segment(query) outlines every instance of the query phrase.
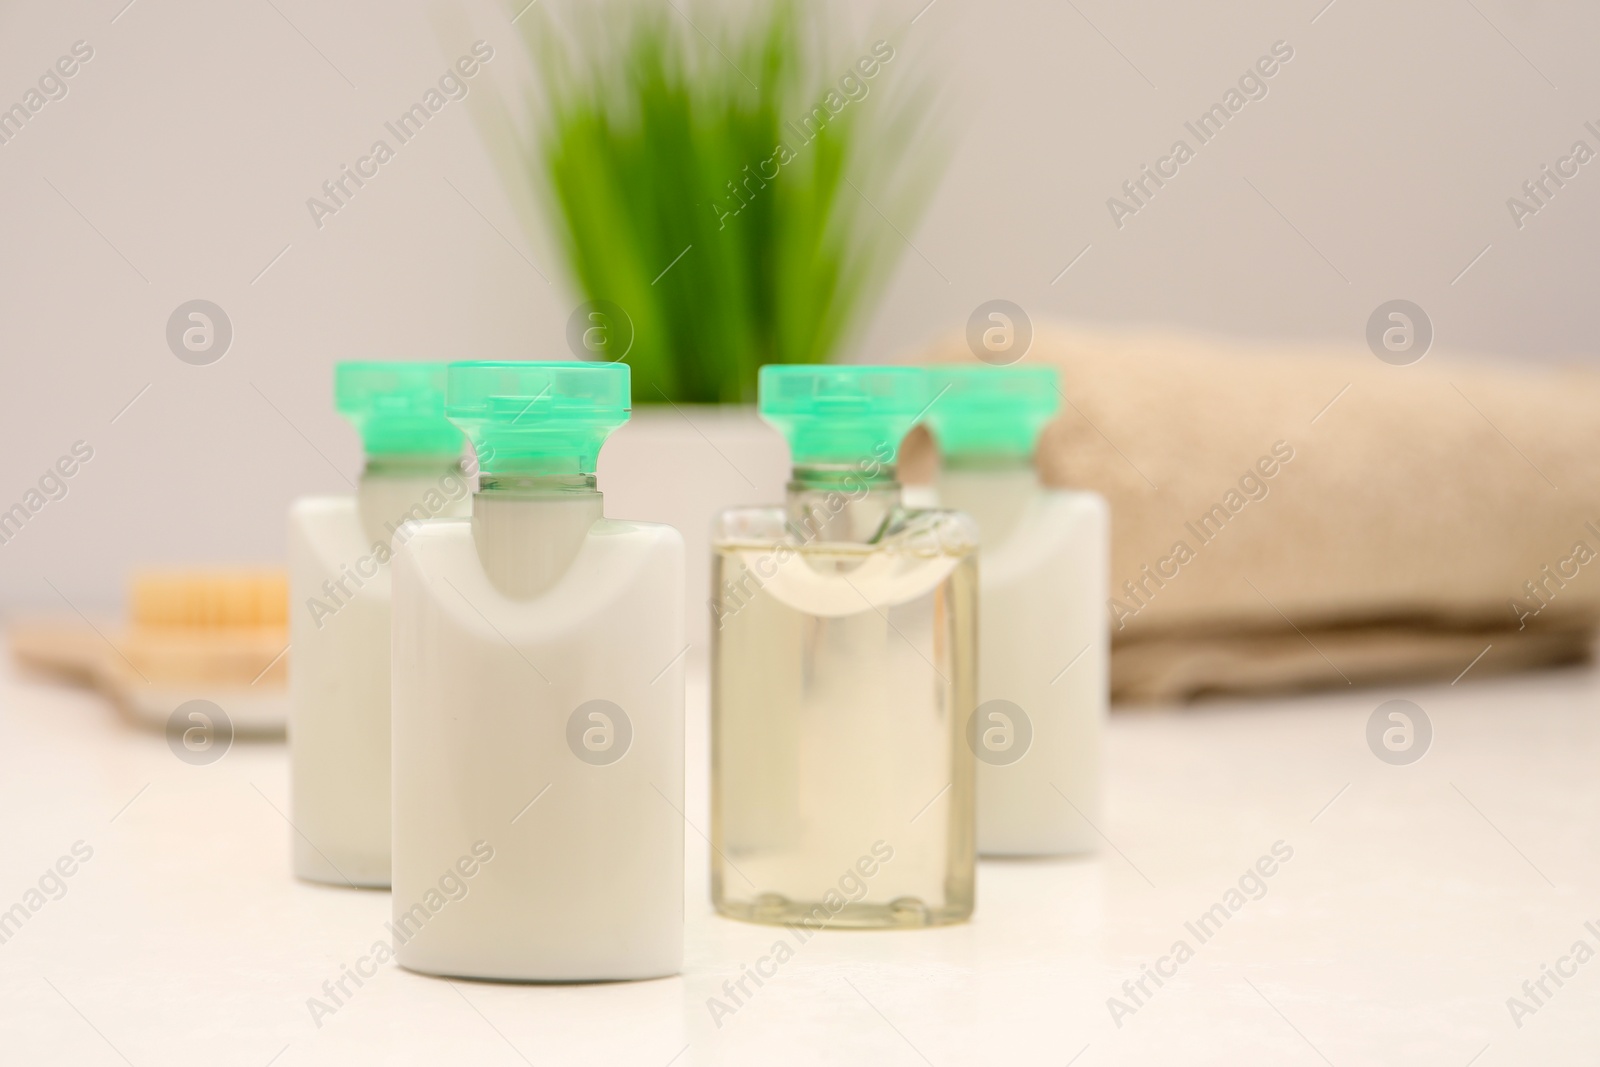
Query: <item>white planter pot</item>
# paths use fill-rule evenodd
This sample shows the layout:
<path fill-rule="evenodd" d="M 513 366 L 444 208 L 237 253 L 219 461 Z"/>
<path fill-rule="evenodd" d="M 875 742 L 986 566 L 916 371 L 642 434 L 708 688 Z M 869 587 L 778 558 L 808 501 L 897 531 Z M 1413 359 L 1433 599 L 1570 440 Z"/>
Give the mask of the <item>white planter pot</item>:
<path fill-rule="evenodd" d="M 780 434 L 760 420 L 753 407 L 726 405 L 649 405 L 635 408 L 631 421 L 611 436 L 599 457 L 598 477 L 609 517 L 667 523 L 682 531 L 686 544 L 687 574 L 687 639 L 703 654 L 708 647 L 710 630 L 710 531 L 715 514 L 730 507 L 781 504 L 790 466 L 787 444 Z"/>

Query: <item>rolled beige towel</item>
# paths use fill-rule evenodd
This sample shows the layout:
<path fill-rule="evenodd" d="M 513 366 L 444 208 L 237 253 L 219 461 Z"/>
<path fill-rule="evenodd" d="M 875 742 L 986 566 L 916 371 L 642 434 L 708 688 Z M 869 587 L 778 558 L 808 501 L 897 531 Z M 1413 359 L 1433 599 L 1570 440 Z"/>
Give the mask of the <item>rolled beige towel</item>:
<path fill-rule="evenodd" d="M 1459 677 L 1585 659 L 1600 617 L 1600 374 L 1435 352 L 1406 367 L 1381 362 L 1363 347 L 1220 340 L 1191 335 L 1055 327 L 1039 329 L 1024 361 L 1060 367 L 1064 410 L 1043 436 L 1038 463 L 1048 483 L 1099 490 L 1112 507 L 1113 698 L 1128 701 L 1165 701 L 1212 693 Z M 908 481 L 932 468 L 926 438 L 907 444 Z M 934 360 L 973 360 L 959 338 L 933 352 Z"/>

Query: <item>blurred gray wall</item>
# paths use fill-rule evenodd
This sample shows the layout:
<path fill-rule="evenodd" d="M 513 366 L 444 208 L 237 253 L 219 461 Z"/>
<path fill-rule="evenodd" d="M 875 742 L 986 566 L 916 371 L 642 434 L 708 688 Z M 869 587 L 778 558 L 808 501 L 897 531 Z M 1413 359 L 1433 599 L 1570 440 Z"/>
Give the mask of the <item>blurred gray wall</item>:
<path fill-rule="evenodd" d="M 356 439 L 330 409 L 330 365 L 338 358 L 548 358 L 565 356 L 564 326 L 575 302 L 549 240 L 526 232 L 484 154 L 468 107 L 451 102 L 319 228 L 306 205 L 481 37 L 497 51 L 482 75 L 510 88 L 526 73 L 507 7 L 485 0 L 459 6 L 414 0 L 77 0 L 0 6 L 0 108 L 42 101 L 0 146 L 0 512 L 20 502 L 80 440 L 94 451 L 12 538 L 0 545 L 0 606 L 63 608 L 57 593 L 85 607 L 115 602 L 127 567 L 142 562 L 271 561 L 282 555 L 285 504 L 300 493 L 346 490 L 360 463 Z M 954 158 L 925 219 L 906 230 L 906 257 L 851 354 L 896 354 L 961 327 L 980 301 L 1009 298 L 1031 313 L 1360 344 L 1370 311 L 1395 297 L 1427 309 L 1441 345 L 1537 359 L 1591 356 L 1600 162 L 1562 164 L 1577 140 L 1600 152 L 1600 80 L 1586 51 L 1600 36 L 1600 9 L 1571 0 L 1343 0 L 1114 3 L 1110 0 L 914 0 L 853 21 L 946 81 Z M 181 362 L 166 339 L 174 309 L 199 298 L 223 308 L 234 332 L 225 357 L 207 366 Z M 1293 52 L 1205 144 L 1187 129 L 1279 43 Z M 1576 169 L 1519 227 L 1506 204 L 1546 167 Z M 1195 155 L 1135 202 L 1122 191 L 1182 139 Z M 1113 220 L 1111 196 L 1138 210 Z M 898 205 L 877 205 L 901 226 Z"/>

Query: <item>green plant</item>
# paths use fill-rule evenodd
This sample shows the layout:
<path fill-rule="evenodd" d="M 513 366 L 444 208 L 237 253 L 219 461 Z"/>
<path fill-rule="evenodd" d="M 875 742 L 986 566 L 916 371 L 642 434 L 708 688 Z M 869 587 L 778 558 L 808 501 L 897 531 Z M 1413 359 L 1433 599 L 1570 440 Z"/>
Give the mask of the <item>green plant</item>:
<path fill-rule="evenodd" d="M 937 172 L 927 128 L 932 111 L 927 90 L 887 41 L 848 52 L 830 44 L 819 20 L 791 0 L 755 4 L 745 22 L 717 31 L 706 14 L 693 17 L 677 5 L 607 4 L 562 26 L 551 15 L 525 20 L 524 33 L 543 94 L 530 94 L 535 130 L 509 157 L 509 180 L 532 180 L 546 197 L 572 278 L 587 300 L 613 302 L 631 318 L 634 337 L 628 355 L 638 401 L 735 402 L 754 400 L 757 368 L 766 363 L 821 362 L 835 357 L 905 249 L 903 236 L 925 205 Z M 713 25 L 716 41 L 699 31 Z"/>

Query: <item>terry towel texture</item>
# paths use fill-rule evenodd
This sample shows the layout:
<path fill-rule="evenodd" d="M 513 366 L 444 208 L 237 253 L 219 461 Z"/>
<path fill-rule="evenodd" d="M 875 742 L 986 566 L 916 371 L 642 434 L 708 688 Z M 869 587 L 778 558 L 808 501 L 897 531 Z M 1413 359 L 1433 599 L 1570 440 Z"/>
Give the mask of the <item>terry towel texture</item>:
<path fill-rule="evenodd" d="M 1145 332 L 1053 328 L 1039 330 L 1025 361 L 1059 366 L 1065 403 L 1042 439 L 1038 463 L 1049 484 L 1096 489 L 1111 501 L 1113 538 L 1111 599 L 1106 607 L 1113 637 L 1112 698 L 1124 701 L 1167 701 L 1205 694 L 1454 678 L 1583 659 L 1589 654 L 1600 609 L 1600 374 L 1564 369 L 1536 369 L 1435 351 L 1409 367 L 1384 364 L 1364 348 L 1232 341 Z M 907 444 L 908 481 L 932 465 L 926 439 Z M 933 354 L 938 361 L 974 359 L 958 339 Z"/>

